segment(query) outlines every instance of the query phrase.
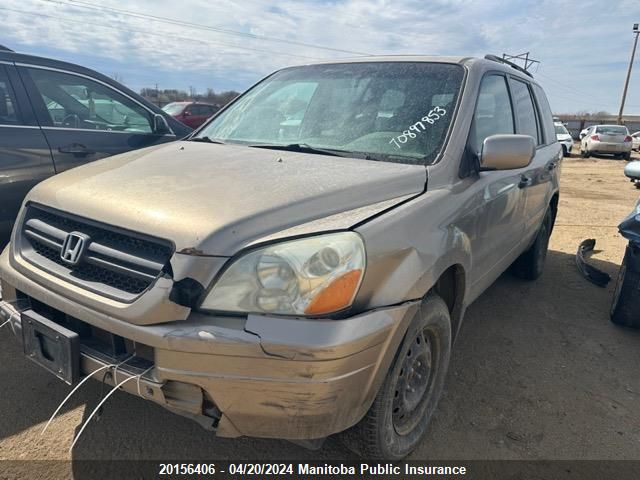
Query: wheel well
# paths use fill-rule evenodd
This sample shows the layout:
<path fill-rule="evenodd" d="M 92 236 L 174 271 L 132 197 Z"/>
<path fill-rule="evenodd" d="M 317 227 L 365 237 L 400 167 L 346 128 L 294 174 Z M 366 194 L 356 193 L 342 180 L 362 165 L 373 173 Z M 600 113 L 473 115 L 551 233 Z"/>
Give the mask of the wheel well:
<path fill-rule="evenodd" d="M 558 209 L 559 197 L 559 193 L 556 192 L 552 197 L 550 201 L 550 207 L 552 214 L 552 219 L 551 232 L 553 231 L 553 227 L 554 227 Z"/>
<path fill-rule="evenodd" d="M 443 272 L 437 281 L 433 289 L 445 302 L 451 315 L 452 338 L 456 336 L 462 319 L 463 311 L 463 300 L 465 289 L 465 273 L 462 265 L 453 265 Z"/>

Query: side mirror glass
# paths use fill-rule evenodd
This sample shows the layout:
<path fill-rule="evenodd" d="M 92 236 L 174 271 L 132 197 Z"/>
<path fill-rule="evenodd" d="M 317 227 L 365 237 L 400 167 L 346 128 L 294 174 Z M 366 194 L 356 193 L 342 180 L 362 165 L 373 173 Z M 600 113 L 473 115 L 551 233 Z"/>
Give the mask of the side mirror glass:
<path fill-rule="evenodd" d="M 505 170 L 522 168 L 529 165 L 535 154 L 536 144 L 534 138 L 528 135 L 510 134 L 501 134 L 488 137 L 484 140 L 481 155 L 481 170 Z"/>
<path fill-rule="evenodd" d="M 153 118 L 154 122 L 154 126 L 153 131 L 156 134 L 162 134 L 171 133 L 171 130 L 166 120 L 163 115 L 159 114 L 155 114 Z"/>

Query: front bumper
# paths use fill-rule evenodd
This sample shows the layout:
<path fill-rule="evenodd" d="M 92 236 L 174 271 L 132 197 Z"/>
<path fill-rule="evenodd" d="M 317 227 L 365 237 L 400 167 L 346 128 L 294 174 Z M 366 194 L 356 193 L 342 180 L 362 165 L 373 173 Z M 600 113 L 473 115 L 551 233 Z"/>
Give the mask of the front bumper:
<path fill-rule="evenodd" d="M 152 401 L 174 412 L 191 418 L 224 437 L 248 436 L 292 439 L 317 439 L 347 429 L 362 418 L 370 406 L 383 380 L 408 324 L 419 308 L 419 302 L 410 302 L 397 306 L 372 311 L 342 320 L 313 320 L 269 317 L 253 315 L 243 318 L 209 316 L 192 312 L 187 319 L 152 325 L 135 325 L 98 311 L 46 288 L 12 268 L 7 248 L 0 258 L 0 273 L 4 298 L 0 303 L 0 318 L 11 319 L 10 328 L 21 339 L 20 301 L 40 302 L 48 307 L 152 351 L 153 368 L 140 378 L 126 383 L 122 388 L 130 393 Z M 81 355 L 81 372 L 87 376 L 113 360 L 82 350 Z M 141 372 L 124 364 L 107 383 L 114 384 Z M 93 376 L 103 381 L 103 370 Z"/>

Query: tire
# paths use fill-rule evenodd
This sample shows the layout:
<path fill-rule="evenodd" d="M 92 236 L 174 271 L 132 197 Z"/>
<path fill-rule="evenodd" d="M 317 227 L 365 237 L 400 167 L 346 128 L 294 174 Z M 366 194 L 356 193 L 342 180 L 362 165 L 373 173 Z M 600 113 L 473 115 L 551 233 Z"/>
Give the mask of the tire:
<path fill-rule="evenodd" d="M 627 161 L 630 161 L 631 159 L 631 152 L 627 152 L 623 154 L 622 153 L 621 158 L 622 158 Z"/>
<path fill-rule="evenodd" d="M 441 297 L 434 293 L 429 293 L 424 299 L 418 312 L 411 322 L 381 387 L 370 409 L 361 421 L 353 427 L 341 434 L 342 439 L 348 448 L 367 460 L 399 460 L 405 457 L 415 449 L 425 434 L 442 392 L 451 353 L 451 326 L 449 310 Z"/>
<path fill-rule="evenodd" d="M 610 312 L 611 321 L 615 324 L 634 328 L 640 328 L 640 272 L 634 265 L 633 257 L 634 255 L 632 247 L 628 246 L 618 275 Z M 636 255 L 640 255 L 639 251 Z"/>
<path fill-rule="evenodd" d="M 563 157 L 565 157 L 569 156 L 569 154 L 565 145 L 563 143 L 562 148 L 562 153 Z"/>
<path fill-rule="evenodd" d="M 590 155 L 590 154 L 587 150 L 583 150 L 582 147 L 580 151 L 582 157 L 584 158 L 588 158 Z"/>
<path fill-rule="evenodd" d="M 545 260 L 547 255 L 548 245 L 553 222 L 553 217 L 551 209 L 547 209 L 541 226 L 531 247 L 517 258 L 512 267 L 512 272 L 515 276 L 523 279 L 532 281 L 538 279 L 543 272 Z"/>

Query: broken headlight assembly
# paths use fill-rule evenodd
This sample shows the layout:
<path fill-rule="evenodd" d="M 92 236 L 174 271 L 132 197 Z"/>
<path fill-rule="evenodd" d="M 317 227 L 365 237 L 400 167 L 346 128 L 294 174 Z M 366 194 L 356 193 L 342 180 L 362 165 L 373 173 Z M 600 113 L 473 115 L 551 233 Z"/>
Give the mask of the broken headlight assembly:
<path fill-rule="evenodd" d="M 243 313 L 261 313 L 312 316 L 337 312 L 351 306 L 364 274 L 366 259 L 364 245 L 360 236 L 353 232 L 341 232 L 310 237 L 278 243 L 246 253 L 238 258 L 228 267 L 217 281 L 201 305 L 202 310 Z"/>

